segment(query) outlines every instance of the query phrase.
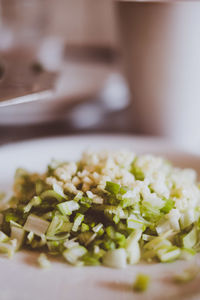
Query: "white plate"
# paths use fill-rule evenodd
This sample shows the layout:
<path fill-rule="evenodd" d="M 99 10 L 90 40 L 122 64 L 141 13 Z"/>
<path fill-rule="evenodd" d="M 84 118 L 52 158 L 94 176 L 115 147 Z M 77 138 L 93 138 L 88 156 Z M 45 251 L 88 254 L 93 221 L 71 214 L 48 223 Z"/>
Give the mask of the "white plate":
<path fill-rule="evenodd" d="M 154 300 L 163 299 L 200 299 L 200 287 L 197 279 L 190 283 L 183 285 L 177 285 L 171 282 L 171 276 L 175 271 L 185 269 L 192 262 L 186 262 L 180 261 L 169 264 L 155 264 L 149 265 L 141 264 L 121 270 L 117 270 L 104 267 L 72 267 L 60 261 L 53 260 L 52 267 L 48 270 L 42 270 L 37 267 L 37 253 L 23 252 L 19 252 L 11 261 L 0 255 L 0 300 L 33 300 L 37 299 L 46 300 L 53 300 L 57 299 L 62 300 L 94 300 L 98 300 L 102 299 L 107 300 L 150 299 Z M 0 147 L 0 190 L 7 190 L 11 187 L 15 170 L 18 167 L 24 167 L 32 171 L 43 171 L 50 160 L 53 158 L 64 160 L 78 159 L 82 151 L 88 148 L 98 149 L 117 149 L 126 148 L 141 153 L 147 152 L 152 153 L 160 153 L 173 160 L 177 165 L 189 167 L 195 167 L 197 171 L 200 170 L 200 161 L 199 157 L 186 153 L 180 151 L 163 140 L 148 138 L 137 138 L 129 136 L 93 135 L 85 136 L 62 137 L 34 140 Z M 151 284 L 149 290 L 143 294 L 135 294 L 132 290 L 132 283 L 135 276 L 138 272 L 144 272 L 151 275 Z"/>

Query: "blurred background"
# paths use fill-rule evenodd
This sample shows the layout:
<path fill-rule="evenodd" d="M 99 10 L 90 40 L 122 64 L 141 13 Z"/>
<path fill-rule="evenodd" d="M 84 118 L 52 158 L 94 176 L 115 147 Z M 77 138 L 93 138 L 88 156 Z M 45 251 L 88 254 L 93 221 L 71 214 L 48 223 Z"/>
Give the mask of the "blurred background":
<path fill-rule="evenodd" d="M 200 3 L 189 1 L 184 5 L 178 1 L 161 3 L 153 1 L 139 2 L 135 1 L 93 0 L 0 0 L 0 144 L 37 137 L 67 134 L 96 133 L 124 133 L 158 135 L 167 137 L 187 148 L 200 149 L 200 136 L 196 132 L 199 120 L 198 113 L 200 98 L 200 31 Z M 191 96 L 194 100 L 191 111 Z"/>
<path fill-rule="evenodd" d="M 114 2 L 107 0 L 96 1 L 90 0 L 33 0 L 1 0 L 0 57 L 1 78 L 0 83 L 0 143 L 4 142 L 41 136 L 87 132 L 130 132 L 135 131 L 129 109 L 130 103 L 129 90 L 125 79 L 120 70 L 121 55 L 119 46 L 114 6 Z"/>

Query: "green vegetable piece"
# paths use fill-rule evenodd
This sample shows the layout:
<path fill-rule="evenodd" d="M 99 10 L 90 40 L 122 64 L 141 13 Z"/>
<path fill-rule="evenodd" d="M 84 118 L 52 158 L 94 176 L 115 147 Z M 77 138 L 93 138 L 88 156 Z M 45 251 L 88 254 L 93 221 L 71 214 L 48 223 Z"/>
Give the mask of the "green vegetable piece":
<path fill-rule="evenodd" d="M 164 207 L 162 207 L 160 211 L 162 211 L 160 212 L 166 214 L 170 212 L 170 210 L 174 207 L 175 201 L 170 198 L 168 199 L 164 198 L 163 200 L 165 200 L 165 204 Z"/>
<path fill-rule="evenodd" d="M 143 181 L 145 178 L 145 176 L 143 172 L 140 167 L 136 166 L 136 160 L 134 160 L 134 162 L 132 164 L 130 172 L 134 175 L 135 179 L 138 180 Z"/>
<path fill-rule="evenodd" d="M 28 217 L 24 226 L 24 230 L 30 232 L 30 231 L 39 236 L 45 234 L 48 228 L 50 223 L 47 221 L 35 215 L 31 214 Z"/>
<path fill-rule="evenodd" d="M 9 240 L 9 238 L 4 232 L 0 231 L 0 242 L 5 242 Z"/>
<path fill-rule="evenodd" d="M 88 225 L 84 223 L 82 223 L 81 226 L 81 232 L 89 231 L 89 225 Z"/>
<path fill-rule="evenodd" d="M 12 258 L 17 249 L 17 241 L 15 240 L 9 240 L 6 242 L 0 242 L 0 253 L 8 254 L 6 255 L 10 258 Z"/>
<path fill-rule="evenodd" d="M 197 242 L 197 231 L 195 226 L 189 233 L 184 236 L 182 240 L 183 244 L 183 247 L 186 248 L 190 249 L 194 247 Z"/>
<path fill-rule="evenodd" d="M 31 200 L 24 208 L 24 213 L 28 213 L 31 209 L 31 208 L 35 206 L 39 206 L 40 205 L 42 201 L 40 197 L 38 196 L 34 196 Z"/>
<path fill-rule="evenodd" d="M 40 268 L 45 269 L 50 268 L 51 264 L 47 257 L 44 253 L 41 253 L 38 258 L 38 261 Z"/>
<path fill-rule="evenodd" d="M 106 229 L 106 232 L 108 236 L 112 239 L 116 238 L 115 237 L 115 231 L 113 227 L 112 226 L 108 226 Z"/>
<path fill-rule="evenodd" d="M 86 208 L 90 208 L 92 204 L 92 199 L 91 199 L 87 197 L 83 197 L 80 199 L 80 203 L 86 207 Z"/>
<path fill-rule="evenodd" d="M 24 229 L 19 227 L 13 226 L 11 226 L 11 239 L 14 239 L 12 240 L 16 239 L 17 243 L 16 244 L 16 250 L 17 250 L 22 246 L 24 239 L 25 233 Z"/>
<path fill-rule="evenodd" d="M 171 262 L 175 260 L 180 256 L 181 252 L 181 251 L 178 247 L 174 246 L 173 248 L 173 246 L 168 249 L 166 248 L 167 249 L 163 248 L 165 249 L 159 249 L 157 252 L 158 258 L 159 258 L 161 262 Z"/>
<path fill-rule="evenodd" d="M 94 266 L 100 265 L 100 262 L 98 256 L 91 253 L 86 253 L 81 259 L 81 261 L 85 264 L 83 265 Z"/>
<path fill-rule="evenodd" d="M 79 227 L 84 219 L 84 215 L 79 213 L 77 213 L 75 217 L 74 222 L 72 229 L 72 231 L 77 232 Z"/>
<path fill-rule="evenodd" d="M 147 290 L 149 286 L 150 280 L 150 276 L 146 274 L 139 273 L 136 278 L 135 282 L 133 283 L 133 287 L 134 291 L 139 292 L 143 292 Z"/>
<path fill-rule="evenodd" d="M 5 218 L 5 222 L 9 222 L 12 221 L 17 222 L 19 218 L 16 214 L 15 216 L 15 213 L 9 212 L 7 214 L 6 212 Z"/>
<path fill-rule="evenodd" d="M 46 190 L 48 191 L 44 191 L 40 196 L 41 199 L 43 200 L 47 198 L 50 198 L 55 199 L 59 202 L 61 202 L 63 199 L 64 198 L 53 190 Z"/>
<path fill-rule="evenodd" d="M 76 201 L 72 200 L 70 201 L 66 201 L 59 204 L 57 206 L 60 212 L 64 215 L 71 215 L 73 211 L 78 210 L 80 206 L 79 205 Z"/>
<path fill-rule="evenodd" d="M 106 184 L 105 190 L 114 195 L 117 195 L 118 194 L 120 190 L 120 186 L 119 184 L 107 181 Z"/>
<path fill-rule="evenodd" d="M 63 252 L 63 254 L 64 258 L 68 261 L 67 262 L 73 265 L 76 265 L 81 257 L 87 253 L 87 249 L 85 247 L 81 246 L 74 246 L 74 247 L 67 249 Z"/>
<path fill-rule="evenodd" d="M 111 250 L 105 253 L 102 259 L 103 260 L 103 264 L 109 267 L 118 268 L 124 268 L 126 267 L 126 263 L 127 257 L 125 249 L 121 248 L 117 249 Z"/>

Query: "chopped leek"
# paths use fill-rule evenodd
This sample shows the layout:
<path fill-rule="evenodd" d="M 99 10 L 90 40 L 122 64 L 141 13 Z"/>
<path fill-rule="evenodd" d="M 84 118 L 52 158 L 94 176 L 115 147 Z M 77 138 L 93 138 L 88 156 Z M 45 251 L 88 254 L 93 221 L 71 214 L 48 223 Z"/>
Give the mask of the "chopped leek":
<path fill-rule="evenodd" d="M 112 194 L 117 195 L 119 193 L 120 189 L 120 185 L 112 182 L 107 181 L 106 184 L 105 190 Z"/>
<path fill-rule="evenodd" d="M 80 206 L 79 205 L 76 201 L 72 200 L 70 201 L 66 201 L 59 204 L 57 206 L 60 211 L 63 215 L 71 215 L 73 211 L 74 211 L 78 210 Z"/>
<path fill-rule="evenodd" d="M 127 256 L 126 252 L 124 248 L 121 248 L 117 249 L 111 250 L 105 253 L 103 257 L 103 264 L 106 266 L 116 268 L 125 268 L 126 266 L 126 262 Z"/>
<path fill-rule="evenodd" d="M 165 214 L 169 213 L 172 208 L 174 207 L 175 201 L 169 198 L 170 199 L 165 199 L 164 197 L 165 203 L 164 207 L 162 207 L 160 211 Z"/>
<path fill-rule="evenodd" d="M 0 242 L 0 253 L 4 253 L 5 254 L 10 258 L 12 258 L 14 254 L 16 251 L 17 246 L 17 242 L 14 238 L 14 240 L 10 240 L 6 242 Z"/>
<path fill-rule="evenodd" d="M 103 264 L 110 267 L 123 268 L 128 264 L 132 265 L 144 260 L 148 262 L 158 261 L 166 263 L 179 259 L 191 260 L 200 250 L 200 189 L 194 171 L 175 168 L 163 159 L 152 155 L 139 155 L 126 151 L 113 152 L 84 153 L 80 161 L 76 162 L 52 162 L 44 174 L 31 173 L 23 169 L 18 169 L 15 175 L 12 198 L 0 209 L 0 252 L 6 253 L 10 258 L 17 250 L 26 248 L 64 257 L 68 263 L 78 266 Z M 45 254 L 41 254 L 38 261 L 42 268 L 49 264 Z M 137 290 L 143 290 L 145 285 L 145 277 L 140 276 Z"/>
<path fill-rule="evenodd" d="M 185 248 L 192 249 L 195 245 L 197 242 L 197 229 L 194 227 L 190 232 L 183 237 L 183 247 Z"/>
<path fill-rule="evenodd" d="M 46 269 L 50 267 L 51 265 L 50 261 L 48 260 L 46 255 L 43 253 L 41 253 L 38 258 L 38 261 L 40 268 Z"/>
<path fill-rule="evenodd" d="M 135 264 L 139 262 L 141 255 L 141 253 L 139 243 L 138 243 L 141 237 L 142 232 L 141 230 L 137 230 L 130 234 L 128 238 L 127 237 L 126 245 L 126 249 L 128 257 L 128 261 L 130 265 Z"/>
<path fill-rule="evenodd" d="M 69 248 L 66 250 L 64 250 L 63 255 L 64 257 L 67 261 L 68 262 L 73 265 L 76 265 L 79 261 L 80 263 L 80 258 L 85 254 L 87 253 L 86 247 L 85 249 L 83 246 L 75 246 L 71 248 Z"/>
<path fill-rule="evenodd" d="M 84 215 L 79 213 L 77 213 L 75 219 L 74 218 L 74 223 L 72 227 L 72 231 L 73 231 L 77 232 L 79 227 L 84 219 Z"/>
<path fill-rule="evenodd" d="M 17 250 L 22 246 L 25 234 L 25 233 L 24 229 L 19 227 L 13 226 L 11 226 L 11 239 L 16 239 L 16 250 Z"/>
<path fill-rule="evenodd" d="M 1 231 L 0 232 L 0 242 L 5 242 L 9 240 L 9 238 L 6 234 Z"/>
<path fill-rule="evenodd" d="M 24 226 L 24 230 L 30 232 L 30 231 L 39 236 L 42 236 L 40 235 L 45 234 L 49 226 L 49 222 L 35 215 L 31 214 L 32 215 L 29 215 Z"/>
<path fill-rule="evenodd" d="M 147 290 L 150 282 L 150 278 L 149 275 L 140 273 L 141 274 L 138 274 L 134 283 L 133 286 L 134 291 L 139 292 L 143 292 Z"/>

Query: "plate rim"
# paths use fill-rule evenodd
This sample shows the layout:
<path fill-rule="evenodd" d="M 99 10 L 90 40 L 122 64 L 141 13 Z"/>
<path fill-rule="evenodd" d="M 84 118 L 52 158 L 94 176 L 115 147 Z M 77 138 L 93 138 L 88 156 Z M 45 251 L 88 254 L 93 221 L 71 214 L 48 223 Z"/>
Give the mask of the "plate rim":
<path fill-rule="evenodd" d="M 168 138 L 164 137 L 154 136 L 130 134 L 116 133 L 79 133 L 77 134 L 66 134 L 39 137 L 29 138 L 21 140 L 8 142 L 0 144 L 0 153 L 8 148 L 27 146 L 38 143 L 44 143 L 49 142 L 55 140 L 70 139 L 68 140 L 88 139 L 89 137 L 90 141 L 92 138 L 97 139 L 117 139 L 132 140 L 132 142 L 141 143 L 154 143 L 160 147 L 164 148 L 171 153 L 179 153 L 184 155 L 188 155 L 193 158 L 200 159 L 200 154 L 195 153 L 187 149 L 185 149 Z"/>

